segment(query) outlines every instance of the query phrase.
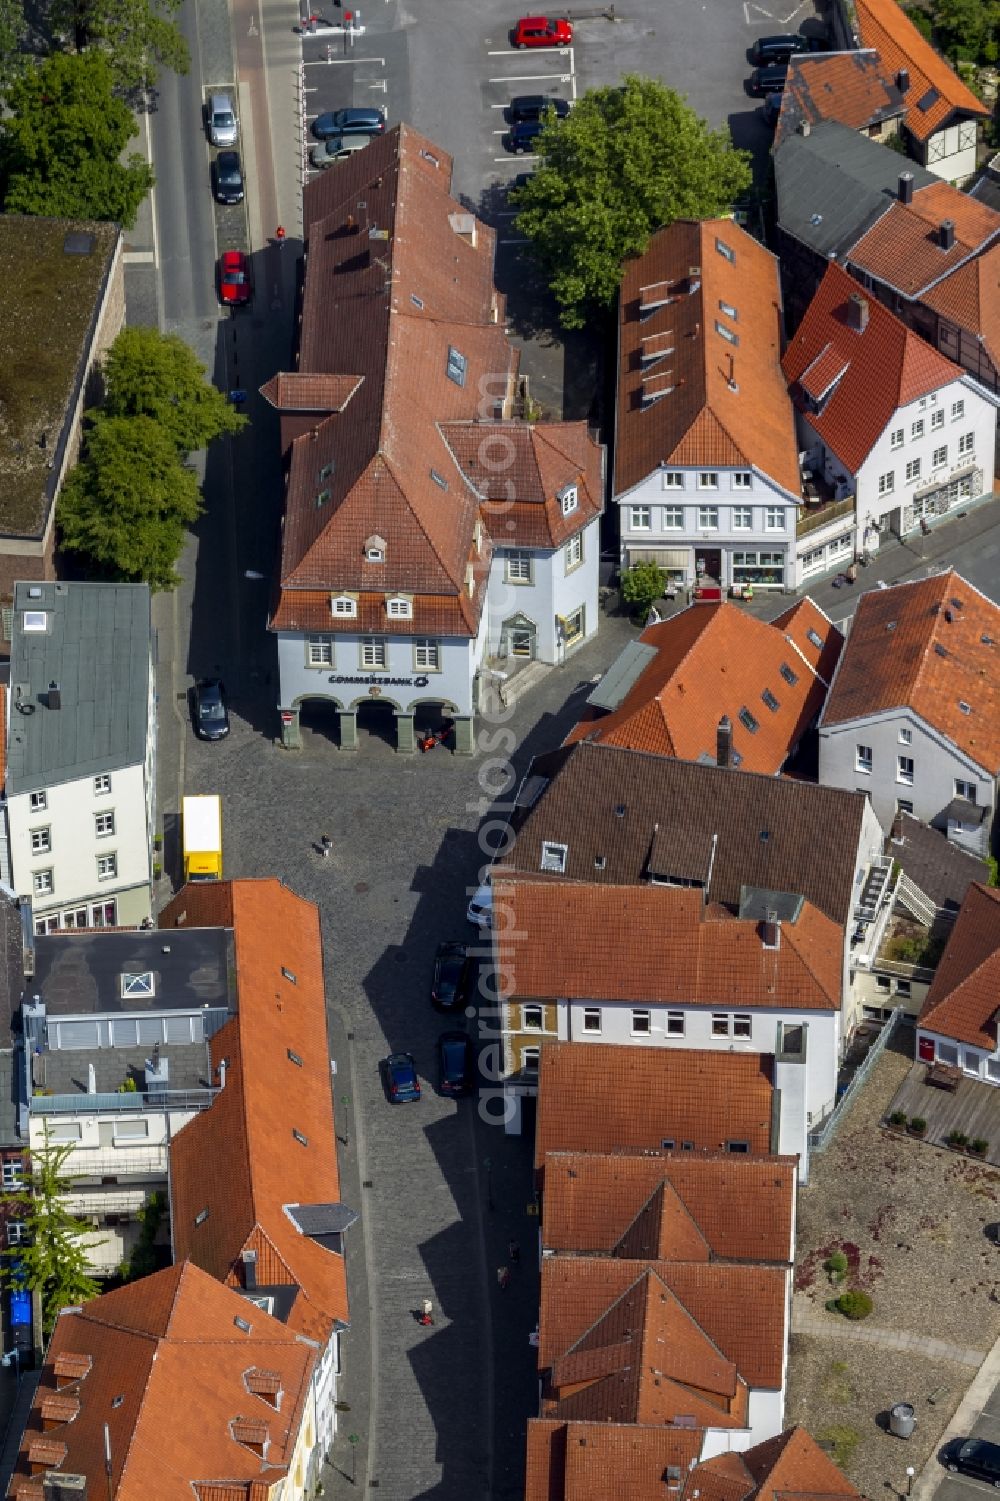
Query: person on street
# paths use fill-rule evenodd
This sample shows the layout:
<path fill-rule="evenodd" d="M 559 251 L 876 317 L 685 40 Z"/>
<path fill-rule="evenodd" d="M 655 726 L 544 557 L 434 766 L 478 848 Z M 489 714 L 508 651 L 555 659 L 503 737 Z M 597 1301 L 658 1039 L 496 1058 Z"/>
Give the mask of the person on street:
<path fill-rule="evenodd" d="M 518 1265 L 520 1260 L 520 1247 L 516 1240 L 512 1239 L 509 1241 L 508 1250 L 509 1262 L 514 1265 Z"/>
<path fill-rule="evenodd" d="M 433 1325 L 433 1308 L 432 1301 L 428 1298 L 424 1298 L 422 1302 L 419 1322 L 425 1326 Z"/>
<path fill-rule="evenodd" d="M 510 1272 L 508 1266 L 504 1265 L 497 1268 L 497 1281 L 500 1290 L 506 1290 L 509 1285 L 510 1279 Z"/>

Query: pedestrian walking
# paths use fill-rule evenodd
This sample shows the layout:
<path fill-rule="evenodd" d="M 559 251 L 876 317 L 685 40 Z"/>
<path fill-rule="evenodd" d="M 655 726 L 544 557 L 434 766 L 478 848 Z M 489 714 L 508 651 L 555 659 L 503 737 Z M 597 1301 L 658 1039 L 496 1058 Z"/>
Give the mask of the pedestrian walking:
<path fill-rule="evenodd" d="M 433 1325 L 433 1308 L 432 1301 L 427 1297 L 422 1300 L 421 1311 L 419 1321 L 422 1325 L 427 1326 Z"/>
<path fill-rule="evenodd" d="M 275 236 L 279 249 L 282 248 L 286 237 L 286 232 L 283 226 L 279 224 L 277 227 Z"/>
<path fill-rule="evenodd" d="M 504 1265 L 497 1268 L 497 1281 L 500 1290 L 506 1290 L 509 1285 L 510 1279 L 510 1271 L 508 1266 Z"/>
<path fill-rule="evenodd" d="M 331 853 L 333 844 L 332 837 L 328 834 L 321 835 L 321 853 L 324 858 L 329 858 Z"/>
<path fill-rule="evenodd" d="M 510 1263 L 514 1265 L 518 1265 L 520 1260 L 520 1249 L 519 1244 L 515 1239 L 510 1239 L 508 1247 L 508 1254 Z"/>

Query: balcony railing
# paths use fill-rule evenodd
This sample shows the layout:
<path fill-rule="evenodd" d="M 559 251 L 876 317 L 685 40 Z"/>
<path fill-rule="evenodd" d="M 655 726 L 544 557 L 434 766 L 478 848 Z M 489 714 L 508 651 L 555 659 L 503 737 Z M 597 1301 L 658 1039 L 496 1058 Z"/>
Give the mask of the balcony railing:
<path fill-rule="evenodd" d="M 893 907 L 893 859 L 887 856 L 879 856 L 870 866 L 861 895 L 854 909 L 851 948 L 851 963 L 857 968 L 868 970 L 872 968 Z"/>
<path fill-rule="evenodd" d="M 99 1113 L 137 1113 L 207 1109 L 218 1092 L 218 1089 L 173 1090 L 152 1090 L 147 1093 L 102 1093 L 88 1094 L 81 1092 L 65 1095 L 32 1094 L 29 1108 L 33 1114 L 93 1115 Z"/>
<path fill-rule="evenodd" d="M 851 495 L 838 501 L 830 500 L 803 508 L 797 517 L 796 535 L 800 538 L 853 513 L 855 506 L 855 497 Z"/>
<path fill-rule="evenodd" d="M 82 1179 L 94 1177 L 126 1177 L 132 1175 L 166 1175 L 168 1163 L 167 1146 L 133 1145 L 125 1143 L 113 1151 L 96 1151 L 80 1145 L 68 1156 L 63 1170 L 65 1176 L 75 1183 Z"/>

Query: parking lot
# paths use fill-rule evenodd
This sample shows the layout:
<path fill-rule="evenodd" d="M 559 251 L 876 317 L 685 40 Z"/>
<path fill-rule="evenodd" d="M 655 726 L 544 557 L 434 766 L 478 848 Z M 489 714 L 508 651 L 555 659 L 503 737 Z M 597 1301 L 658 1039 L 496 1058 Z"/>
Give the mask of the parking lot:
<path fill-rule="evenodd" d="M 943 1472 L 941 1480 L 934 1493 L 935 1501 L 981 1501 L 982 1495 L 992 1493 L 994 1488 L 985 1482 L 968 1476 Z M 982 1412 L 972 1425 L 968 1433 L 963 1433 L 961 1437 L 974 1437 L 1000 1444 L 1000 1386 L 992 1391 Z"/>

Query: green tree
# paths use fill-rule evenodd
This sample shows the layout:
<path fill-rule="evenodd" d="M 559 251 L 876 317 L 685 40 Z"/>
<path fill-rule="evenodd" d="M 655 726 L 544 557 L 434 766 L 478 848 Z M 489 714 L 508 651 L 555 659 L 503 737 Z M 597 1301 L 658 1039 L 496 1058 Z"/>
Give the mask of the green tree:
<path fill-rule="evenodd" d="M 222 433 L 238 433 L 248 420 L 239 414 L 222 393 L 205 378 L 205 370 L 189 346 L 176 335 L 162 335 L 155 327 L 126 327 L 117 337 L 104 360 L 105 396 L 102 410 L 111 417 L 145 416 L 154 419 L 172 439 L 182 456 L 203 448 Z"/>
<path fill-rule="evenodd" d="M 621 573 L 621 591 L 623 599 L 631 606 L 633 613 L 641 618 L 645 618 L 654 601 L 662 596 L 666 582 L 666 574 L 655 562 L 641 561 Z"/>
<path fill-rule="evenodd" d="M 25 16 L 23 0 L 0 0 L 0 97 L 5 96 L 16 78 L 23 72 L 28 60 L 28 55 L 22 48 L 28 28 Z"/>
<path fill-rule="evenodd" d="M 43 8 L 50 30 L 72 42 L 78 52 L 98 47 L 107 57 L 116 88 L 126 91 L 155 84 L 160 67 L 167 67 L 178 73 L 187 73 L 190 61 L 188 45 L 175 20 L 182 0 L 43 0 Z"/>
<path fill-rule="evenodd" d="M 78 55 L 56 53 L 18 79 L 7 95 L 11 114 L 0 125 L 0 162 L 5 182 L 4 207 L 7 212 L 116 221 L 127 227 L 133 226 L 138 207 L 153 184 L 153 174 L 146 160 L 136 152 L 121 160 L 133 129 L 133 118 L 127 106 L 113 95 L 109 64 L 99 52 Z"/>
<path fill-rule="evenodd" d="M 40 1291 L 45 1335 L 51 1332 L 61 1308 L 86 1302 L 98 1294 L 99 1287 L 88 1271 L 87 1252 L 100 1242 L 87 1239 L 88 1226 L 68 1211 L 64 1200 L 71 1186 L 62 1169 L 73 1148 L 72 1144 L 49 1144 L 47 1132 L 44 1146 L 32 1152 L 30 1181 L 21 1192 L 4 1196 L 4 1203 L 16 1208 L 17 1218 L 25 1225 L 29 1241 L 5 1252 L 4 1277 L 10 1285 Z"/>
<path fill-rule="evenodd" d="M 91 420 L 81 461 L 67 478 L 56 510 L 63 548 L 84 554 L 109 575 L 133 582 L 147 582 L 153 590 L 171 589 L 180 582 L 174 567 L 184 543 L 185 529 L 201 512 L 201 499 L 196 474 L 183 463 L 171 435 L 149 416 L 115 417 L 98 414 Z"/>
<path fill-rule="evenodd" d="M 519 230 L 531 241 L 550 282 L 564 327 L 583 327 L 590 304 L 609 308 L 617 294 L 623 260 L 644 251 L 653 231 L 679 217 L 705 218 L 727 213 L 752 182 L 749 153 L 733 150 L 728 127 L 712 131 L 675 91 L 654 80 L 627 74 L 621 84 L 586 92 L 565 121 L 548 120 L 535 148 L 541 158 L 539 166 L 513 198 Z"/>
<path fill-rule="evenodd" d="M 989 42 L 995 41 L 998 22 L 998 6 L 990 0 L 935 0 L 932 15 L 933 27 L 939 44 L 952 57 L 960 56 L 973 61 L 982 58 Z"/>

